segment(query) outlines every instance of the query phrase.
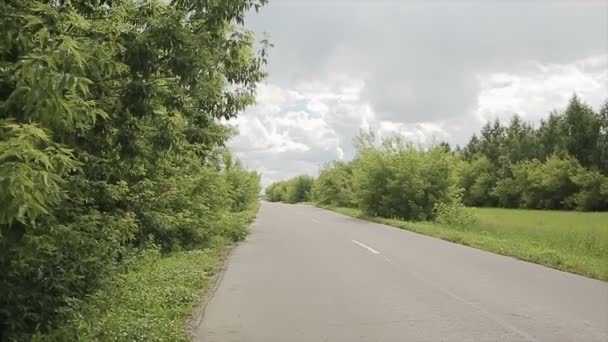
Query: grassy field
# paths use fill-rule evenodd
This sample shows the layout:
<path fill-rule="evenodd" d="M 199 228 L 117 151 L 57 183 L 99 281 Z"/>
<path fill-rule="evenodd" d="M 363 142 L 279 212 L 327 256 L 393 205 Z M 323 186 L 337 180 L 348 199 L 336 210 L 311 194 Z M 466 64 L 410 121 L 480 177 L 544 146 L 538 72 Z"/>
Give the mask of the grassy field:
<path fill-rule="evenodd" d="M 365 219 L 413 231 L 500 254 L 599 279 L 608 280 L 608 213 L 594 213 L 483 208 L 472 208 L 476 223 L 463 227 L 447 226 L 432 222 L 411 222 L 375 217 L 365 217 L 359 210 L 350 208 L 326 208 L 351 216 Z"/>

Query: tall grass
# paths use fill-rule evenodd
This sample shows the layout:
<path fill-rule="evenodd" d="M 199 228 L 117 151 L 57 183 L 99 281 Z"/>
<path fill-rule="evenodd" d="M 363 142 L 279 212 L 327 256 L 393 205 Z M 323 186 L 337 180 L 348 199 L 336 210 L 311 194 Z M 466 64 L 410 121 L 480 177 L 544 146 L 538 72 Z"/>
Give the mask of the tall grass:
<path fill-rule="evenodd" d="M 566 211 L 553 211 L 475 208 L 474 212 L 476 219 L 476 223 L 467 228 L 471 231 L 481 232 L 490 232 L 496 236 L 526 239 L 553 249 L 564 250 L 571 253 L 602 258 L 608 258 L 608 212 L 602 212 L 589 213 Z"/>

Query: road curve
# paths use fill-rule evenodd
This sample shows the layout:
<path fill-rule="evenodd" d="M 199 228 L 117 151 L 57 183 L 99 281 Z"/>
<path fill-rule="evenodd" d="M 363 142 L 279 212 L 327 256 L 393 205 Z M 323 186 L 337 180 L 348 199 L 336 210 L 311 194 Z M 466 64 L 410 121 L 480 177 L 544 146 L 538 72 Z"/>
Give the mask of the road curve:
<path fill-rule="evenodd" d="M 214 342 L 269 342 L 440 341 L 608 341 L 608 283 L 598 281 L 402 230 L 354 219 L 329 211 L 302 205 L 264 203 L 249 237 L 235 248 L 219 286 L 208 303 L 202 322 L 196 332 L 195 341 Z"/>

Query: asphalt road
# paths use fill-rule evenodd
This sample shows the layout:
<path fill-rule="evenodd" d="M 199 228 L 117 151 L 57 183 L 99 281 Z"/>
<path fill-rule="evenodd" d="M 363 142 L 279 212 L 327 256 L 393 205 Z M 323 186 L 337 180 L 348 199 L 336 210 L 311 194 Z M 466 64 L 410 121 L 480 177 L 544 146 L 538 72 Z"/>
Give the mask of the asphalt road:
<path fill-rule="evenodd" d="M 202 322 L 197 329 L 195 341 L 216 342 L 375 341 L 608 341 L 608 283 L 598 281 L 402 230 L 354 219 L 332 212 L 303 205 L 264 203 L 248 239 L 236 247 L 229 259 L 227 269 L 206 308 Z"/>

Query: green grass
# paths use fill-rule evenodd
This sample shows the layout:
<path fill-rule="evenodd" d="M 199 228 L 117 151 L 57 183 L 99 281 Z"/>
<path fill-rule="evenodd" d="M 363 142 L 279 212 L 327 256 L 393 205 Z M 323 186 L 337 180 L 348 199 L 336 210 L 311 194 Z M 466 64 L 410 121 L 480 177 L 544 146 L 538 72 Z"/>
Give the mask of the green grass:
<path fill-rule="evenodd" d="M 324 207 L 343 214 L 389 225 L 500 254 L 509 256 L 566 271 L 608 281 L 608 213 L 594 213 L 483 208 L 471 208 L 475 219 L 474 223 L 465 227 L 446 226 L 433 222 L 410 222 L 392 219 L 365 216 L 358 209 L 346 208 Z"/>
<path fill-rule="evenodd" d="M 230 240 L 216 236 L 208 248 L 202 250 L 184 251 L 163 255 L 155 249 L 146 250 L 136 258 L 130 261 L 129 271 L 115 276 L 105 287 L 93 294 L 90 298 L 77 308 L 72 320 L 52 332 L 34 337 L 33 341 L 156 341 L 189 341 L 186 324 L 208 289 L 211 281 L 230 245 Z M 240 227 L 232 227 L 243 229 L 254 219 L 259 206 L 251 210 L 235 214 L 233 218 Z"/>

